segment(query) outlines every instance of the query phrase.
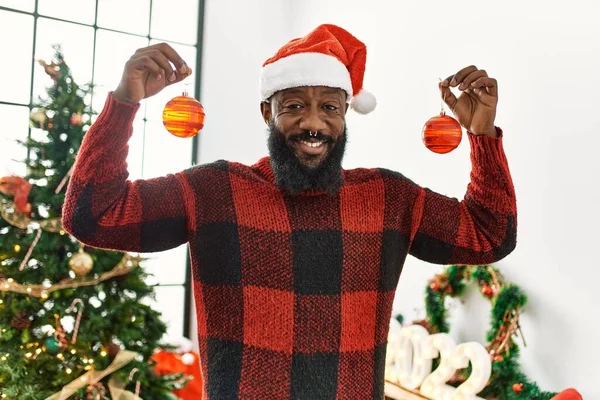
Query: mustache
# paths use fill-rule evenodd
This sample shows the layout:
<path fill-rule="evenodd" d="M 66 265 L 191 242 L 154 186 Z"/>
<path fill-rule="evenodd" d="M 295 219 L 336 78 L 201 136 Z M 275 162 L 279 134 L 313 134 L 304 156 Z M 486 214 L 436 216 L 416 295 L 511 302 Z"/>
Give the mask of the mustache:
<path fill-rule="evenodd" d="M 318 131 L 316 136 L 310 136 L 311 131 L 307 130 L 303 131 L 289 136 L 288 140 L 293 141 L 309 141 L 310 139 L 314 139 L 325 142 L 330 143 L 335 143 L 335 138 L 331 135 Z"/>

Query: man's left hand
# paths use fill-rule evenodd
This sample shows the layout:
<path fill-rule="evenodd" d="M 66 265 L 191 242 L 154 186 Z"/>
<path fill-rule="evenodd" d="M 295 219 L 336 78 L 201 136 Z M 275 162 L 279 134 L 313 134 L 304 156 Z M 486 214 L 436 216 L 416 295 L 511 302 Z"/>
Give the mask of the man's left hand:
<path fill-rule="evenodd" d="M 480 70 L 474 66 L 469 66 L 450 76 L 439 84 L 442 98 L 449 107 L 461 125 L 470 132 L 476 135 L 485 135 L 496 136 L 495 121 L 496 110 L 498 99 L 498 89 L 496 79 L 488 77 L 486 70 Z M 457 98 L 451 90 L 452 87 L 457 87 L 462 93 Z"/>

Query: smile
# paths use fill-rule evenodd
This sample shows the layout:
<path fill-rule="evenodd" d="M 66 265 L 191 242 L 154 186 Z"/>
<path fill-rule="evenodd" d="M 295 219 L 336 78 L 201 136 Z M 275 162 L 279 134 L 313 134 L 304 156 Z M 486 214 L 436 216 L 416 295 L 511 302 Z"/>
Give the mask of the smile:
<path fill-rule="evenodd" d="M 314 139 L 310 138 L 312 139 L 306 140 L 298 140 L 294 142 L 294 146 L 299 155 L 303 154 L 309 156 L 320 156 L 326 153 L 328 147 L 327 145 L 327 141 Z"/>
<path fill-rule="evenodd" d="M 305 141 L 301 141 L 301 143 L 307 146 L 309 146 L 313 148 L 316 148 L 322 146 L 324 143 L 324 141 L 312 142 Z"/>

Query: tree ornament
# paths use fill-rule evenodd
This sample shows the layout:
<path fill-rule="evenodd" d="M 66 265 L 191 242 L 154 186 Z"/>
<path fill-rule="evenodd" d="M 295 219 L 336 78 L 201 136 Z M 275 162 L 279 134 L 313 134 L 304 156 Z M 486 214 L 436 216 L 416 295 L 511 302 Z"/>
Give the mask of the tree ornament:
<path fill-rule="evenodd" d="M 515 383 L 513 386 L 513 391 L 517 393 L 520 393 L 523 389 L 523 383 Z"/>
<path fill-rule="evenodd" d="M 53 80 L 57 81 L 59 77 L 60 73 L 60 64 L 58 64 L 53 61 L 49 64 L 45 62 L 46 61 L 40 59 L 38 62 L 44 69 L 44 70 Z"/>
<path fill-rule="evenodd" d="M 426 147 L 433 152 L 440 154 L 448 153 L 457 148 L 462 139 L 462 129 L 459 123 L 454 118 L 447 116 L 443 110 L 442 110 L 440 114 L 429 119 L 425 124 L 422 131 L 422 140 Z"/>
<path fill-rule="evenodd" d="M 62 349 L 62 348 L 59 341 L 54 337 L 50 337 L 45 340 L 44 345 L 46 352 L 47 353 L 51 355 L 55 355 L 59 353 Z"/>
<path fill-rule="evenodd" d="M 69 262 L 69 266 L 72 271 L 79 277 L 83 277 L 87 275 L 92 270 L 93 266 L 93 260 L 91 256 L 83 250 L 83 246 L 81 246 L 78 253 L 72 256 Z"/>
<path fill-rule="evenodd" d="M 75 306 L 78 304 L 80 305 L 80 308 L 77 314 L 76 320 L 72 335 L 72 343 L 75 344 L 77 340 L 77 336 L 79 329 L 82 313 L 84 306 L 84 304 L 82 300 L 78 298 L 74 299 L 70 307 L 67 311 L 68 312 L 72 312 L 76 310 Z"/>
<path fill-rule="evenodd" d="M 482 288 L 481 291 L 484 296 L 489 297 L 493 295 L 493 290 L 489 285 L 485 284 Z"/>
<path fill-rule="evenodd" d="M 86 392 L 87 394 L 86 399 L 89 400 L 100 400 L 109 399 L 107 390 L 102 382 L 96 382 L 96 383 L 89 385 L 88 386 Z"/>
<path fill-rule="evenodd" d="M 12 318 L 11 322 L 11 326 L 16 329 L 22 331 L 30 327 L 31 326 L 31 322 L 29 318 L 29 317 L 25 311 L 21 310 Z"/>
<path fill-rule="evenodd" d="M 56 325 L 55 331 L 53 337 L 57 342 L 61 350 L 65 350 L 68 345 L 68 340 L 65 329 L 63 327 L 61 323 L 60 316 L 57 314 L 54 315 L 55 319 L 55 327 Z"/>
<path fill-rule="evenodd" d="M 110 357 L 112 358 L 116 357 L 116 356 L 121 350 L 120 346 L 114 343 L 111 343 L 107 348 L 107 352 Z"/>
<path fill-rule="evenodd" d="M 205 116 L 204 109 L 201 103 L 188 95 L 187 91 L 184 91 L 182 95 L 172 98 L 165 106 L 163 112 L 163 123 L 166 129 L 173 135 L 182 138 L 189 138 L 195 136 L 204 126 L 204 122 Z"/>
<path fill-rule="evenodd" d="M 37 244 L 40 238 L 42 233 L 42 229 L 38 228 L 36 236 L 33 241 L 27 253 L 20 264 L 19 271 L 23 270 L 27 264 L 32 254 L 33 250 Z"/>
<path fill-rule="evenodd" d="M 446 291 L 450 285 L 449 284 L 449 280 L 447 275 L 441 274 L 437 274 L 431 279 L 430 280 L 430 288 L 435 291 Z"/>
<path fill-rule="evenodd" d="M 130 372 L 128 379 L 129 382 L 132 382 L 135 375 L 135 374 L 139 372 L 139 369 L 137 368 L 133 368 Z M 140 392 L 141 388 L 141 383 L 138 379 L 136 382 L 135 389 L 135 393 L 134 393 L 136 397 L 139 397 Z"/>
<path fill-rule="evenodd" d="M 14 201 L 17 211 L 27 216 L 30 216 L 32 210 L 32 206 L 28 201 L 28 197 L 31 190 L 32 186 L 28 181 L 21 177 L 17 176 L 7 176 L 0 178 L 0 193 L 5 195 L 14 196 Z"/>
<path fill-rule="evenodd" d="M 83 117 L 81 113 L 74 113 L 71 115 L 70 122 L 72 126 L 79 126 L 83 125 Z"/>
<path fill-rule="evenodd" d="M 48 118 L 44 109 L 42 108 L 35 111 L 30 114 L 30 121 L 35 124 L 35 127 L 39 128 L 44 129 L 45 125 L 45 123 Z"/>

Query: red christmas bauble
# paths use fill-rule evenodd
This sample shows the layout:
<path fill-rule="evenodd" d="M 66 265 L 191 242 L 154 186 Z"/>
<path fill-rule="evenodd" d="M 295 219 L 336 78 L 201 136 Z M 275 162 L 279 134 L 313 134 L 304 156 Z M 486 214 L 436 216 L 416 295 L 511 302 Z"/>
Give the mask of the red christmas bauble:
<path fill-rule="evenodd" d="M 185 93 L 172 99 L 165 105 L 163 112 L 163 124 L 168 131 L 175 136 L 182 138 L 189 138 L 194 136 L 201 131 L 204 126 L 205 113 L 202 104 L 194 98 L 190 97 Z"/>
<path fill-rule="evenodd" d="M 488 285 L 484 285 L 481 290 L 484 295 L 488 297 L 490 297 L 493 293 L 493 289 Z"/>
<path fill-rule="evenodd" d="M 523 383 L 515 383 L 513 386 L 513 391 L 517 393 L 521 392 L 523 389 Z"/>
<path fill-rule="evenodd" d="M 423 128 L 422 135 L 425 146 L 430 150 L 436 153 L 441 154 L 448 153 L 458 147 L 462 138 L 462 129 L 459 123 L 453 118 L 442 113 L 440 115 L 433 117 L 426 122 Z"/>

